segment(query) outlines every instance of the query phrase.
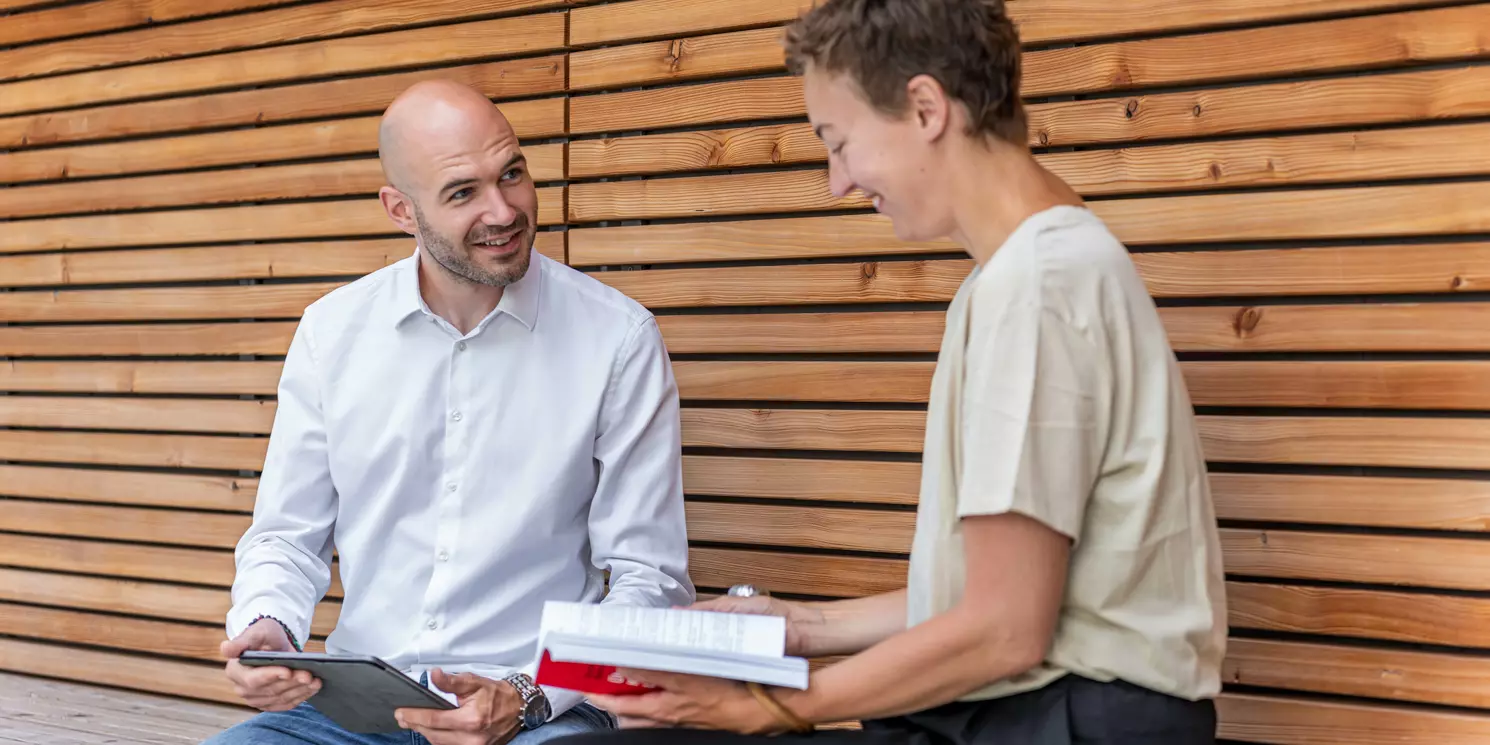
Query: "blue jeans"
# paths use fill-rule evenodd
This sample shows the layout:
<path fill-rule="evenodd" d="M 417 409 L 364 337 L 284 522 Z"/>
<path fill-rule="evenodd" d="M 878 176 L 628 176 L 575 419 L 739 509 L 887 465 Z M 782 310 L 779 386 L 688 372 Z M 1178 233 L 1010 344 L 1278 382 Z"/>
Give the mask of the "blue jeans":
<path fill-rule="evenodd" d="M 302 704 L 291 711 L 262 713 L 207 740 L 203 745 L 429 745 L 424 737 L 412 731 L 392 734 L 357 734 L 346 731 L 308 704 Z M 614 722 L 609 714 L 586 703 L 582 703 L 536 729 L 520 731 L 508 745 L 536 745 L 558 737 L 614 729 Z"/>

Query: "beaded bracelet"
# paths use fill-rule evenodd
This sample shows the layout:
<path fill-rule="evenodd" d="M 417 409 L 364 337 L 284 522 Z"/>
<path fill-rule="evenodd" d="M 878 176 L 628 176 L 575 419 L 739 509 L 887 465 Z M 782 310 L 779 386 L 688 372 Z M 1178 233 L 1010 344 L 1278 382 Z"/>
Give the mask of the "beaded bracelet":
<path fill-rule="evenodd" d="M 287 636 L 291 644 L 297 652 L 303 652 L 304 650 L 301 644 L 298 642 L 294 633 L 284 622 L 272 616 L 263 613 L 250 622 L 249 626 L 266 619 L 271 620 L 278 624 L 283 630 Z"/>

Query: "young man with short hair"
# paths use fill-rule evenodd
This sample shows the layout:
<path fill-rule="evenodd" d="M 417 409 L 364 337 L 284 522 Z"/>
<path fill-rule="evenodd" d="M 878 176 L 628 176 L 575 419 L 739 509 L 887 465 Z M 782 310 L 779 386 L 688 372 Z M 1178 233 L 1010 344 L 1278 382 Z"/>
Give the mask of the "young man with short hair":
<path fill-rule="evenodd" d="M 665 726 L 611 735 L 622 743 L 732 742 L 846 719 L 864 721 L 864 731 L 818 733 L 812 741 L 1048 745 L 1207 745 L 1215 741 L 1217 696 L 1227 628 L 1219 537 L 1191 402 L 1153 301 L 1124 247 L 1071 189 L 1032 157 L 1019 92 L 1021 51 L 1002 0 L 829 0 L 789 28 L 788 64 L 803 77 L 809 119 L 827 147 L 833 193 L 865 192 L 904 241 L 954 238 L 977 263 L 952 302 L 930 395 L 919 509 L 906 590 L 844 602 L 792 603 L 765 597 L 726 597 L 697 607 L 786 617 L 789 655 L 852 655 L 812 674 L 808 690 L 754 688 L 719 679 L 636 671 L 627 673 L 665 690 L 640 696 L 591 698 L 620 716 L 624 726 Z"/>

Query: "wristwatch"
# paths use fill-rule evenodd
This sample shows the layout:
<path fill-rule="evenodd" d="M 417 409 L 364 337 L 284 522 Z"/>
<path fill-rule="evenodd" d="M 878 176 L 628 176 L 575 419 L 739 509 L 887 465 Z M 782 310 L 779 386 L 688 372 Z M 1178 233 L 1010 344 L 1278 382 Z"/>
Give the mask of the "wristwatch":
<path fill-rule="evenodd" d="M 522 673 L 515 673 L 503 679 L 515 688 L 523 704 L 519 714 L 519 721 L 523 729 L 532 730 L 547 722 L 551 713 L 551 707 L 543 690 L 534 683 L 531 677 Z"/>

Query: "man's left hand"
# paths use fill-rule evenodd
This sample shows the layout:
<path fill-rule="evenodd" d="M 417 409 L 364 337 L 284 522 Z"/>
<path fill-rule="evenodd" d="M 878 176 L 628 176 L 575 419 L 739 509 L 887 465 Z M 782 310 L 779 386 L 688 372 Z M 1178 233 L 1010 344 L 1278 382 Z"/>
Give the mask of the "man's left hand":
<path fill-rule="evenodd" d="M 589 695 L 591 703 L 616 715 L 622 728 L 671 727 L 720 730 L 755 735 L 780 733 L 784 729 L 770 712 L 765 709 L 743 685 L 737 682 L 713 677 L 627 669 L 620 671 L 627 678 L 655 686 L 659 691 L 639 695 L 617 696 Z"/>
<path fill-rule="evenodd" d="M 484 678 L 467 672 L 451 676 L 436 668 L 431 672 L 430 681 L 437 689 L 457 695 L 458 708 L 453 710 L 406 708 L 396 710 L 395 716 L 401 727 L 416 731 L 434 745 L 504 745 L 516 735 L 519 729 L 519 714 L 522 702 L 516 690 L 510 683 Z"/>

